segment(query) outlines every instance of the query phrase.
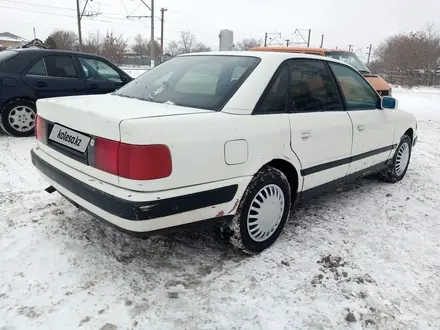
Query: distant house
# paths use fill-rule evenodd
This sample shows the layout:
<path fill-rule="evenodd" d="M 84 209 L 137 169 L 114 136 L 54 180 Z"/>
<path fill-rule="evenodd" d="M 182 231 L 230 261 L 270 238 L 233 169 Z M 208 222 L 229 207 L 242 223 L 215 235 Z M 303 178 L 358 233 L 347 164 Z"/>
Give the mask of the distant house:
<path fill-rule="evenodd" d="M 0 45 L 3 47 L 0 47 L 1 48 L 7 48 L 11 46 L 14 46 L 20 43 L 26 42 L 27 41 L 26 39 L 13 34 L 8 32 L 2 32 L 4 33 L 0 33 Z"/>
<path fill-rule="evenodd" d="M 170 54 L 168 52 L 167 54 L 166 52 L 163 56 L 164 62 L 172 58 L 174 57 Z"/>

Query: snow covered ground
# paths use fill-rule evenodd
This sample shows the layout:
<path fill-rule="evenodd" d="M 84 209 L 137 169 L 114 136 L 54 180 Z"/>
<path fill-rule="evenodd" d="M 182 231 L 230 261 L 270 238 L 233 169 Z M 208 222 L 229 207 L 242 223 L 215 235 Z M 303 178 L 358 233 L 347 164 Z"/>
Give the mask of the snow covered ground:
<path fill-rule="evenodd" d="M 145 72 L 148 71 L 149 67 L 120 67 L 120 68 L 133 78 L 136 78 Z"/>
<path fill-rule="evenodd" d="M 419 120 L 419 139 L 406 179 L 395 185 L 383 183 L 373 178 L 363 180 L 341 191 L 326 195 L 297 209 L 277 243 L 259 256 L 247 257 L 213 240 L 208 232 L 188 233 L 142 240 L 125 235 L 78 210 L 56 194 L 49 195 L 42 190 L 47 186 L 30 163 L 29 150 L 34 144 L 33 138 L 19 140 L 0 135 L 0 329 L 271 329 L 440 329 L 440 90 L 409 90 L 395 89 L 394 93 L 400 100 L 401 107 L 416 114 Z"/>

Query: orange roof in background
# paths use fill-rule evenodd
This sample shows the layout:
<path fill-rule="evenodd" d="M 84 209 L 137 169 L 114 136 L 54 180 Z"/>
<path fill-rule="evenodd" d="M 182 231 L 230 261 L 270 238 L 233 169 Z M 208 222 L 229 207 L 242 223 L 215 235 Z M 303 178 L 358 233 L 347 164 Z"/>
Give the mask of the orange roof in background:
<path fill-rule="evenodd" d="M 313 52 L 334 52 L 332 51 L 339 52 L 349 52 L 351 51 L 340 49 L 319 48 L 303 47 L 283 47 L 278 46 L 274 47 L 254 47 L 249 50 L 254 51 L 266 51 L 287 52 L 308 52 L 306 51 Z"/>

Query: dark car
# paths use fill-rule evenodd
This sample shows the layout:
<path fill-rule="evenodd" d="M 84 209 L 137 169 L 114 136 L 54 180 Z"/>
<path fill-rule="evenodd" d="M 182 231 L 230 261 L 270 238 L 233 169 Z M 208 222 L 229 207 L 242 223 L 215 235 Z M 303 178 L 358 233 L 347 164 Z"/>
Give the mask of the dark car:
<path fill-rule="evenodd" d="M 76 52 L 42 49 L 15 49 L 0 51 L 0 126 L 7 133 L 14 136 L 28 136 L 33 134 L 34 130 L 36 114 L 35 101 L 42 98 L 80 95 L 110 93 L 124 85 L 133 79 L 122 70 L 104 58 L 96 55 Z"/>

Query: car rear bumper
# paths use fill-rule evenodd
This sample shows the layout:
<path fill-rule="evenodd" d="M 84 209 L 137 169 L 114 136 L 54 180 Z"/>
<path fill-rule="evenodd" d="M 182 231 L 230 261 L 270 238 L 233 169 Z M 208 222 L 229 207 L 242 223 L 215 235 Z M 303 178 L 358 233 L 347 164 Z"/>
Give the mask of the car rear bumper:
<path fill-rule="evenodd" d="M 192 187 L 187 189 L 176 189 L 174 197 L 170 192 L 140 193 L 113 186 L 104 182 L 99 182 L 100 189 L 87 183 L 96 180 L 89 176 L 89 180 L 84 180 L 84 172 L 81 179 L 76 170 L 49 156 L 40 149 L 36 148 L 31 151 L 32 163 L 45 177 L 48 182 L 63 196 L 75 205 L 93 215 L 110 223 L 115 226 L 132 233 L 144 233 L 160 231 L 172 228 L 178 229 L 182 226 L 194 224 L 203 221 L 221 218 L 234 215 L 239 201 L 251 178 L 247 177 L 223 181 L 217 184 L 201 185 L 196 190 Z M 120 196 L 127 196 L 126 200 Z M 117 193 L 108 193 L 117 191 Z"/>

